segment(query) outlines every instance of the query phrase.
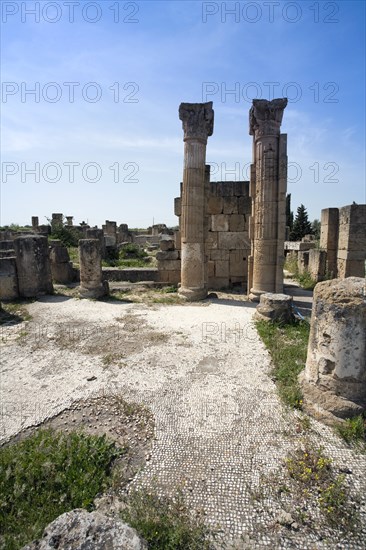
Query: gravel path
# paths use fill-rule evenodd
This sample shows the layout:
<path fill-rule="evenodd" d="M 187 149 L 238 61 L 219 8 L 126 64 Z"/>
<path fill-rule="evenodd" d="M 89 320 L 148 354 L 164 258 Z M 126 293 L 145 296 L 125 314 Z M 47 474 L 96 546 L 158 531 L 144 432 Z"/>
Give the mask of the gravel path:
<path fill-rule="evenodd" d="M 135 487 L 152 487 L 161 494 L 174 494 L 181 489 L 187 503 L 221 534 L 217 547 L 222 548 L 225 540 L 229 548 L 355 548 L 364 549 L 365 532 L 348 539 L 339 532 L 315 525 L 302 527 L 293 522 L 291 528 L 282 518 L 284 512 L 293 513 L 294 504 L 290 497 L 280 498 L 277 494 L 285 475 L 283 462 L 288 452 L 300 444 L 303 438 L 300 414 L 284 409 L 278 399 L 275 386 L 269 375 L 270 357 L 258 336 L 252 320 L 253 308 L 239 300 L 220 299 L 201 305 L 154 305 L 78 300 L 57 296 L 45 298 L 27 306 L 32 318 L 28 323 L 2 329 L 1 419 L 0 436 L 5 441 L 25 427 L 40 423 L 70 406 L 76 399 L 117 392 L 127 399 L 146 404 L 155 416 L 155 439 L 150 460 L 131 484 Z M 339 468 L 348 468 L 352 473 L 350 483 L 353 492 L 365 495 L 366 456 L 354 453 L 328 428 L 312 420 L 311 437 L 315 444 L 322 444 Z M 365 514 L 365 499 L 359 509 Z"/>

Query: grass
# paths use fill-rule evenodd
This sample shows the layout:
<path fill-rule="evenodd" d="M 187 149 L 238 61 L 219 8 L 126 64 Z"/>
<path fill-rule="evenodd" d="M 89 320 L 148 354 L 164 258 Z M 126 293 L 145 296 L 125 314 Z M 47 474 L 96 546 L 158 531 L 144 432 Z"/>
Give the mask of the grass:
<path fill-rule="evenodd" d="M 74 432 L 67 435 L 51 430 L 39 430 L 35 434 L 20 442 L 3 447 L 0 452 L 0 548 L 14 550 L 41 536 L 44 527 L 59 515 L 75 508 L 91 509 L 95 496 L 109 485 L 111 465 L 114 459 L 124 453 L 103 436 L 89 436 Z"/>
<path fill-rule="evenodd" d="M 6 303 L 2 303 L 2 310 L 0 313 L 0 325 L 7 324 L 14 324 L 19 323 L 24 321 L 28 321 L 32 318 L 28 311 L 26 307 L 27 304 L 34 302 L 34 299 L 23 299 L 15 301 Z"/>
<path fill-rule="evenodd" d="M 212 546 L 208 539 L 209 532 L 200 519 L 189 514 L 180 494 L 174 499 L 160 498 L 142 491 L 129 494 L 126 509 L 121 512 L 123 520 L 136 529 L 139 534 L 147 541 L 149 550 L 210 550 Z"/>
<path fill-rule="evenodd" d="M 296 483 L 298 491 L 298 497 L 307 503 L 313 498 L 326 521 L 330 527 L 347 530 L 353 530 L 358 523 L 359 519 L 356 508 L 349 498 L 349 490 L 346 484 L 345 474 L 338 474 L 333 467 L 333 460 L 325 456 L 322 448 L 315 448 L 308 440 L 303 448 L 293 451 L 286 460 L 286 464 L 287 470 L 290 476 Z"/>
<path fill-rule="evenodd" d="M 307 321 L 303 321 L 288 325 L 273 324 L 265 321 L 257 321 L 256 326 L 259 334 L 270 353 L 274 365 L 273 367 L 272 374 L 276 382 L 280 396 L 285 403 L 290 406 L 298 409 L 302 409 L 302 395 L 298 380 L 298 376 L 305 366 L 310 326 Z"/>
<path fill-rule="evenodd" d="M 102 266 L 105 267 L 113 267 L 132 268 L 136 268 L 149 267 L 148 263 L 149 258 L 145 259 L 147 260 L 141 259 L 136 259 L 138 258 L 134 259 L 120 259 L 102 260 Z"/>
<path fill-rule="evenodd" d="M 284 269 L 291 273 L 293 277 L 300 285 L 303 289 L 308 290 L 313 290 L 317 282 L 311 277 L 310 273 L 306 270 L 300 275 L 298 268 L 297 259 L 295 256 L 288 255 L 285 261 Z"/>
<path fill-rule="evenodd" d="M 344 423 L 336 425 L 336 430 L 343 439 L 349 444 L 354 445 L 361 450 L 366 450 L 366 421 L 363 415 L 359 415 L 352 418 L 347 419 Z"/>

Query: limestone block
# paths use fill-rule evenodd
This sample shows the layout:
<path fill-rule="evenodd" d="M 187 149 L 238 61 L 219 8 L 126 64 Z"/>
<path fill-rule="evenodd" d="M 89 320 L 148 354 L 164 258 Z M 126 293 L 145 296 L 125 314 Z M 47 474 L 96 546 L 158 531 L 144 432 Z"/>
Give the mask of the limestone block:
<path fill-rule="evenodd" d="M 230 251 L 230 265 L 229 269 L 230 273 L 230 277 L 246 277 L 247 271 L 247 251 L 243 250 L 239 250 L 235 251 Z"/>
<path fill-rule="evenodd" d="M 143 550 L 147 549 L 147 543 L 140 537 L 136 531 L 117 517 L 110 517 L 97 511 L 89 512 L 83 509 L 75 509 L 59 516 L 53 521 L 45 527 L 42 537 L 24 546 L 22 550 L 50 550 L 55 548 L 73 550 L 89 549 L 128 550 Z"/>
<path fill-rule="evenodd" d="M 157 252 L 156 257 L 156 259 L 160 262 L 162 262 L 168 260 L 178 260 L 179 258 L 179 254 L 178 250 L 170 250 L 166 251 L 161 251 Z"/>
<path fill-rule="evenodd" d="M 173 238 L 162 238 L 160 241 L 160 247 L 161 251 L 173 251 L 175 247 L 175 243 Z"/>
<path fill-rule="evenodd" d="M 211 218 L 211 230 L 215 232 L 215 231 L 220 232 L 227 232 L 229 229 L 229 219 L 227 215 L 222 214 L 218 214 L 216 215 L 212 215 Z"/>
<path fill-rule="evenodd" d="M 298 254 L 298 268 L 299 274 L 303 274 L 304 272 L 308 270 L 309 260 L 309 251 L 299 251 Z"/>
<path fill-rule="evenodd" d="M 235 232 L 239 231 L 240 232 L 245 230 L 245 219 L 244 215 L 238 214 L 232 214 L 229 219 L 229 231 Z"/>
<path fill-rule="evenodd" d="M 235 182 L 233 181 L 225 181 L 221 182 L 221 189 L 220 189 L 222 197 L 233 197 L 234 195 L 234 186 Z"/>
<path fill-rule="evenodd" d="M 219 260 L 215 261 L 215 276 L 218 278 L 229 278 L 229 260 Z"/>
<path fill-rule="evenodd" d="M 223 213 L 226 214 L 237 214 L 238 212 L 238 201 L 237 197 L 233 196 L 229 196 L 231 197 L 224 197 Z"/>
<path fill-rule="evenodd" d="M 332 415 L 343 418 L 360 413 L 366 409 L 366 316 L 365 283 L 364 278 L 351 277 L 344 279 L 335 279 L 317 284 L 314 291 L 308 352 L 305 370 L 301 375 L 300 379 L 305 399 L 306 408 L 326 420 L 332 418 Z"/>
<path fill-rule="evenodd" d="M 61 263 L 51 262 L 51 268 L 52 278 L 55 283 L 62 284 L 67 284 L 75 280 L 75 275 L 73 267 L 71 262 L 65 262 Z"/>
<path fill-rule="evenodd" d="M 214 276 L 216 277 L 209 278 L 208 283 L 209 288 L 217 290 L 226 288 L 229 286 L 229 282 L 227 277 L 218 277 Z"/>
<path fill-rule="evenodd" d="M 213 249 L 218 248 L 218 232 L 214 231 L 208 231 L 208 233 L 206 239 L 206 243 L 209 247 Z"/>
<path fill-rule="evenodd" d="M 176 231 L 174 237 L 175 235 L 175 247 L 177 250 L 181 250 L 181 233 L 180 231 Z"/>
<path fill-rule="evenodd" d="M 212 196 L 208 198 L 207 205 L 207 213 L 210 214 L 221 214 L 223 211 L 223 198 L 221 197 Z"/>
<path fill-rule="evenodd" d="M 224 233 L 224 232 L 219 233 L 218 238 L 218 248 L 223 249 L 232 250 L 241 249 L 245 249 L 250 250 L 250 243 L 248 237 L 248 232 L 229 232 Z"/>
<path fill-rule="evenodd" d="M 172 270 L 172 271 L 176 270 L 180 270 L 181 266 L 181 260 L 175 259 L 177 260 L 166 260 L 162 262 L 159 262 L 158 269 L 161 270 L 169 271 Z"/>
<path fill-rule="evenodd" d="M 181 217 L 181 197 L 176 197 L 174 200 L 174 214 L 179 217 L 180 215 Z"/>
<path fill-rule="evenodd" d="M 15 251 L 14 249 L 6 250 L 1 250 L 0 248 L 0 258 L 4 258 L 15 257 Z"/>
<path fill-rule="evenodd" d="M 326 272 L 326 261 L 327 255 L 326 251 L 318 249 L 313 249 L 309 251 L 308 270 L 312 279 L 318 282 L 324 279 Z"/>
<path fill-rule="evenodd" d="M 13 240 L 4 240 L 0 241 L 0 250 L 14 250 L 14 245 Z"/>
<path fill-rule="evenodd" d="M 238 197 L 238 212 L 239 214 L 243 214 L 249 216 L 251 212 L 251 201 L 250 197 L 244 196 L 240 197 Z"/>
<path fill-rule="evenodd" d="M 16 259 L 14 255 L 12 257 L 4 258 L 0 258 L 0 300 L 13 300 L 19 298 L 18 281 L 16 263 Z"/>
<path fill-rule="evenodd" d="M 233 185 L 233 192 L 235 196 L 245 198 L 245 197 L 249 197 L 249 181 L 235 181 Z"/>
<path fill-rule="evenodd" d="M 45 294 L 52 294 L 53 290 L 51 272 L 49 254 L 48 240 L 45 236 L 34 235 L 18 237 L 14 240 L 14 245 L 18 277 L 19 297 L 34 297 Z"/>
<path fill-rule="evenodd" d="M 50 251 L 50 257 L 51 263 L 60 263 L 69 262 L 70 260 L 68 250 L 59 240 L 59 243 L 55 244 L 51 244 Z M 55 240 L 50 242 L 55 243 Z"/>
<path fill-rule="evenodd" d="M 92 298 L 97 299 L 108 294 L 108 287 L 103 283 L 101 259 L 101 253 L 99 240 L 95 239 L 80 239 L 79 244 L 80 281 L 80 288 L 79 293 L 82 298 Z"/>
<path fill-rule="evenodd" d="M 282 323 L 284 324 L 294 322 L 294 316 L 292 310 L 292 297 L 284 294 L 264 293 L 260 297 L 260 303 L 256 308 L 255 319 Z"/>
<path fill-rule="evenodd" d="M 215 273 L 215 262 L 213 261 L 208 261 L 207 266 L 207 271 L 209 280 L 210 278 L 214 277 Z"/>
<path fill-rule="evenodd" d="M 209 253 L 210 259 L 214 261 L 219 260 L 229 260 L 229 252 L 228 250 L 212 249 L 211 249 Z"/>

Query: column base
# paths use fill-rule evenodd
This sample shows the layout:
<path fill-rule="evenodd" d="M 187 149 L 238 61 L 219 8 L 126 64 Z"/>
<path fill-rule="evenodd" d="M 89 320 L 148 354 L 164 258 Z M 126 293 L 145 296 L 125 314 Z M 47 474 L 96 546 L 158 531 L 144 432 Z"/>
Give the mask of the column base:
<path fill-rule="evenodd" d="M 260 296 L 266 292 L 267 291 L 263 291 L 257 290 L 252 288 L 251 290 L 250 288 L 250 292 L 248 297 L 250 301 L 255 302 L 260 302 Z"/>
<path fill-rule="evenodd" d="M 207 288 L 190 288 L 180 287 L 178 291 L 179 296 L 183 298 L 188 301 L 199 301 L 205 299 L 207 296 Z"/>
<path fill-rule="evenodd" d="M 97 287 L 91 288 L 86 288 L 82 286 L 79 287 L 79 297 L 81 298 L 94 299 L 98 299 L 109 295 L 109 286 L 108 281 L 103 281 L 101 285 Z"/>

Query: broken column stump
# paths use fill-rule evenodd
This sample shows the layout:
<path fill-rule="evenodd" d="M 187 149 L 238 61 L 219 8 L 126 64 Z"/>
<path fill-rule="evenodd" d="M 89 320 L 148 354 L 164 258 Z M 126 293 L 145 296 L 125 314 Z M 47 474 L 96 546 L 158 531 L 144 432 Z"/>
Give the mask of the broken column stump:
<path fill-rule="evenodd" d="M 292 309 L 292 304 L 293 302 L 292 297 L 284 294 L 265 293 L 260 295 L 260 304 L 256 307 L 255 318 L 257 320 L 262 320 L 281 323 L 282 324 L 287 324 L 294 321 L 294 317 Z"/>
<path fill-rule="evenodd" d="M 362 413 L 366 408 L 366 305 L 365 278 L 350 277 L 345 279 L 336 279 L 319 283 L 315 287 L 314 292 L 310 334 L 306 366 L 299 378 L 304 395 L 304 405 L 312 414 L 326 421 L 331 420 L 335 417 L 346 418 Z"/>
<path fill-rule="evenodd" d="M 31 235 L 14 238 L 14 247 L 18 277 L 19 297 L 30 298 L 53 293 L 53 289 L 50 264 L 48 240 L 46 236 Z"/>
<path fill-rule="evenodd" d="M 80 239 L 79 244 L 80 280 L 80 286 L 79 293 L 80 297 L 97 299 L 109 294 L 108 283 L 107 281 L 103 281 L 102 276 L 101 251 L 99 239 Z"/>

